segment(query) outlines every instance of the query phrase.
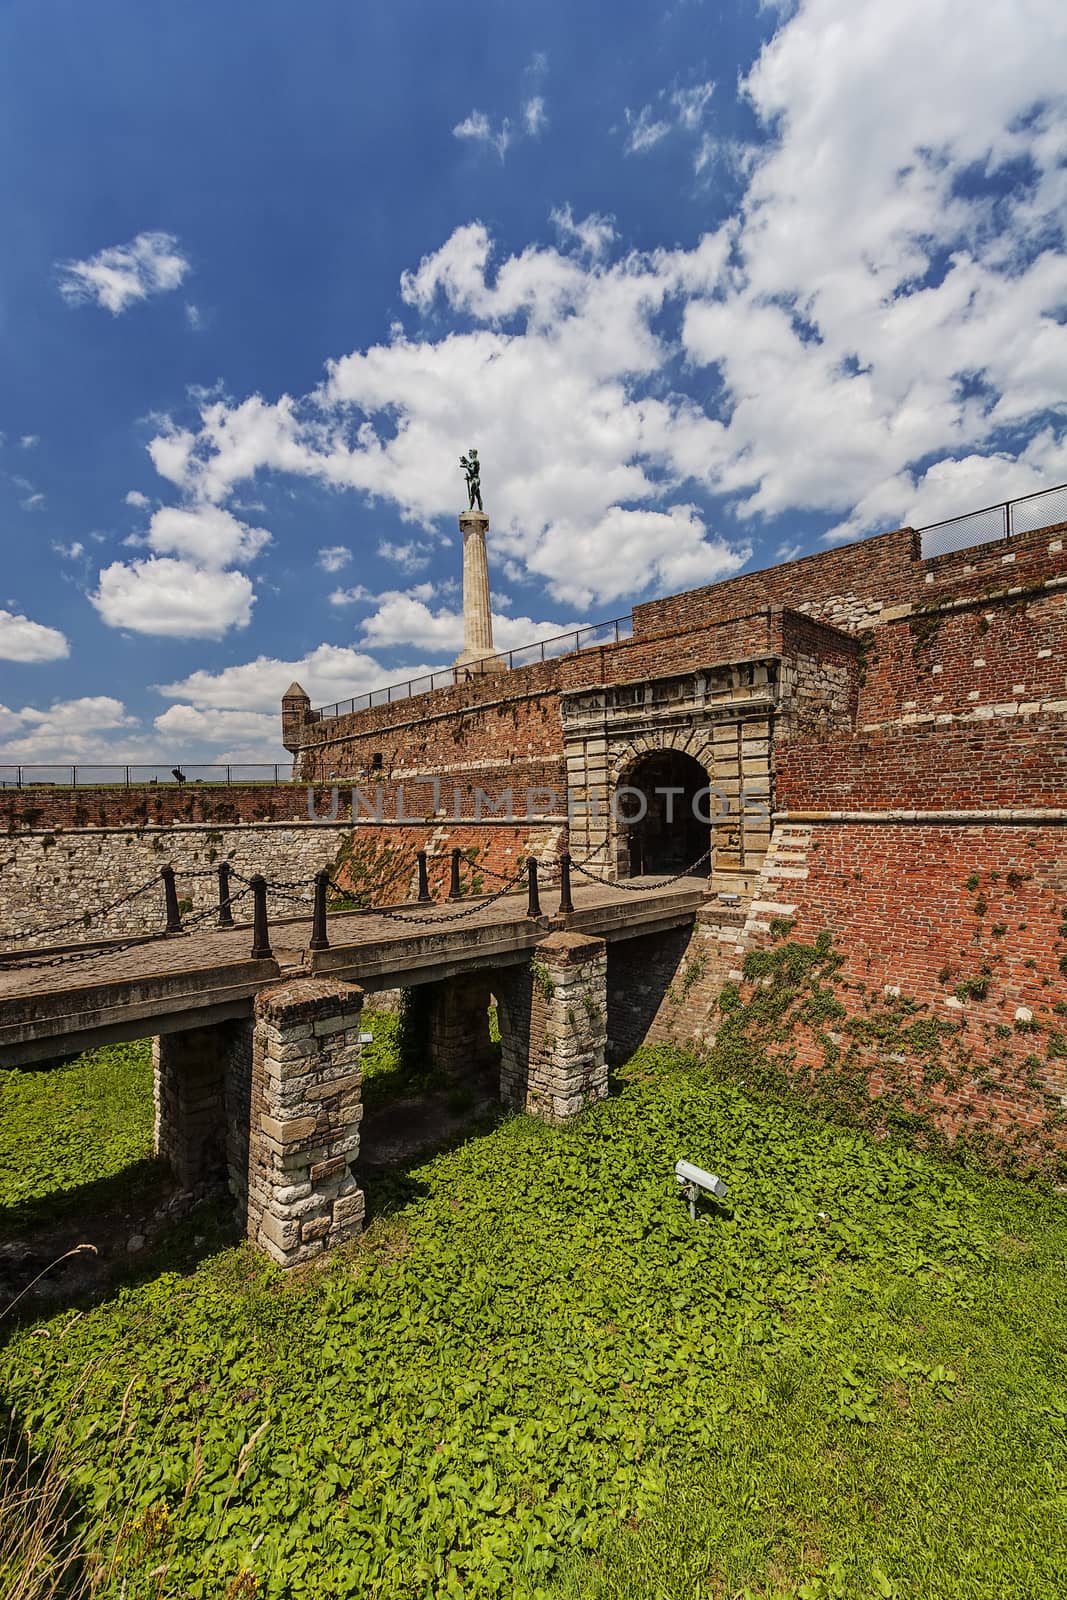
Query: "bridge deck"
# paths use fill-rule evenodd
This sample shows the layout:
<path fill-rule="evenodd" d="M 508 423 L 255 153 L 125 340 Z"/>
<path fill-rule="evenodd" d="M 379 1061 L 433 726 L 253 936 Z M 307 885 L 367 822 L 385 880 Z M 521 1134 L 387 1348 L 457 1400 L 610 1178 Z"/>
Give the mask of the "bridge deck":
<path fill-rule="evenodd" d="M 521 961 L 558 919 L 558 890 L 542 889 L 540 919 L 527 918 L 525 890 L 477 906 L 446 902 L 396 908 L 411 923 L 375 910 L 330 914 L 328 951 L 309 952 L 310 914 L 270 924 L 271 960 L 250 960 L 251 927 L 182 934 L 117 950 L 106 949 L 52 966 L 0 966 L 0 1066 L 23 1065 L 109 1042 L 204 1025 L 247 1014 L 256 991 L 273 980 L 305 974 L 329 975 L 373 989 L 427 982 L 481 966 L 504 966 Z M 565 919 L 567 928 L 613 940 L 661 930 L 691 920 L 707 892 L 707 878 L 647 879 L 633 880 L 645 893 L 611 884 L 577 883 L 573 892 L 575 911 Z"/>

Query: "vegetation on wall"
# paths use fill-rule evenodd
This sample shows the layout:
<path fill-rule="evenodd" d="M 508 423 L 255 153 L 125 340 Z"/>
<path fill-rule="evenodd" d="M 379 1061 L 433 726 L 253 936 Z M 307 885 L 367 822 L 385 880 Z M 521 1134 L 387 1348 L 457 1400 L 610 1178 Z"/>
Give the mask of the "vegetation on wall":
<path fill-rule="evenodd" d="M 1040 1061 L 1033 1052 L 1021 1063 L 1011 1048 L 975 1051 L 974 1026 L 981 1030 L 983 1046 L 997 1025 L 982 1020 L 972 1025 L 960 1011 L 952 1022 L 933 1014 L 930 1006 L 891 988 L 875 991 L 843 979 L 844 955 L 825 931 L 812 944 L 789 939 L 792 923 L 783 919 L 772 924 L 773 946 L 749 952 L 743 964 L 743 982 L 725 984 L 718 999 L 721 1020 L 710 1061 L 715 1072 L 839 1122 L 866 1128 L 880 1137 L 897 1136 L 952 1159 L 1021 1177 L 1048 1180 L 1067 1177 L 1067 1156 L 1058 1145 L 1067 1117 L 1055 1094 L 1041 1092 Z M 993 1114 L 992 1096 L 1028 1106 L 1045 1100 L 1042 1121 L 1011 1126 Z M 954 983 L 956 1000 L 986 999 L 993 977 L 992 967 L 986 966 Z M 949 1106 L 959 1109 L 962 1124 L 950 1136 L 942 1121 Z M 953 983 L 956 969 L 945 967 L 941 982 Z M 1055 1038 L 1049 1038 L 1049 1055 L 1055 1055 Z"/>
<path fill-rule="evenodd" d="M 342 837 L 331 871 L 334 882 L 349 893 L 346 901 L 334 894 L 329 903 L 332 910 L 363 909 L 373 905 L 395 904 L 410 898 L 414 865 L 409 845 L 394 844 L 377 836 L 356 829 Z"/>

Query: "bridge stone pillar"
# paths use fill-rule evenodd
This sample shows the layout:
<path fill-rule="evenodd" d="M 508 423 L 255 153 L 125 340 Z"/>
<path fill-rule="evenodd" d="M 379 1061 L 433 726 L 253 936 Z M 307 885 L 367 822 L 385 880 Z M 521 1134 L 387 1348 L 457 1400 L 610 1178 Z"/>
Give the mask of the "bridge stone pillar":
<path fill-rule="evenodd" d="M 529 967 L 500 973 L 496 983 L 501 1031 L 501 1097 L 504 1102 L 551 1122 L 562 1122 L 607 1093 L 607 961 L 605 940 L 559 930 L 538 943 Z"/>
<path fill-rule="evenodd" d="M 247 1208 L 247 1236 L 281 1265 L 292 1266 L 309 1259 L 362 1231 L 365 1198 L 350 1170 L 359 1150 L 359 1127 L 362 1114 L 359 1030 L 364 995 L 360 987 L 330 980 L 300 978 L 264 989 L 256 996 L 253 1046 Z"/>

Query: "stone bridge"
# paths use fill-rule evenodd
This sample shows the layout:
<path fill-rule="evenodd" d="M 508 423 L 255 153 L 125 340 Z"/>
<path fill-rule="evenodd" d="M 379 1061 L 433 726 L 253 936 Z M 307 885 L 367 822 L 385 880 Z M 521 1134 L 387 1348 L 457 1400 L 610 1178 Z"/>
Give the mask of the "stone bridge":
<path fill-rule="evenodd" d="M 469 902 L 422 903 L 330 915 L 327 941 L 323 874 L 317 887 L 316 917 L 266 923 L 169 934 L 152 940 L 35 953 L 23 951 L 0 959 L 0 1067 L 36 1064 L 112 1042 L 153 1037 L 157 1149 L 186 1188 L 228 1184 L 247 1236 L 283 1266 L 302 1262 L 361 1230 L 365 1198 L 355 1175 L 361 1120 L 361 1011 L 365 996 L 384 989 L 427 987 L 430 1062 L 446 1074 L 489 1053 L 488 1007 L 496 999 L 501 1037 L 501 1098 L 505 1104 L 559 1122 L 606 1093 L 609 1036 L 626 1001 L 626 981 L 609 986 L 609 953 L 625 941 L 689 929 L 708 892 L 706 877 L 632 879 L 627 887 L 591 881 L 537 891 L 535 869 L 532 893 L 504 893 Z"/>

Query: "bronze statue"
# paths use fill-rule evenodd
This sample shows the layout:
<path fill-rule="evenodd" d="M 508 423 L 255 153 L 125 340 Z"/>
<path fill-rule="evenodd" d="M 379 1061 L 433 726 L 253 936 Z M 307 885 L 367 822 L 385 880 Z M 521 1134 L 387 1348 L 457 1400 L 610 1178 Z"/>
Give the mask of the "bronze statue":
<path fill-rule="evenodd" d="M 470 447 L 469 455 L 461 456 L 460 461 L 460 467 L 465 471 L 469 498 L 469 510 L 474 510 L 476 506 L 480 512 L 484 512 L 480 484 L 480 466 L 477 449 Z"/>

